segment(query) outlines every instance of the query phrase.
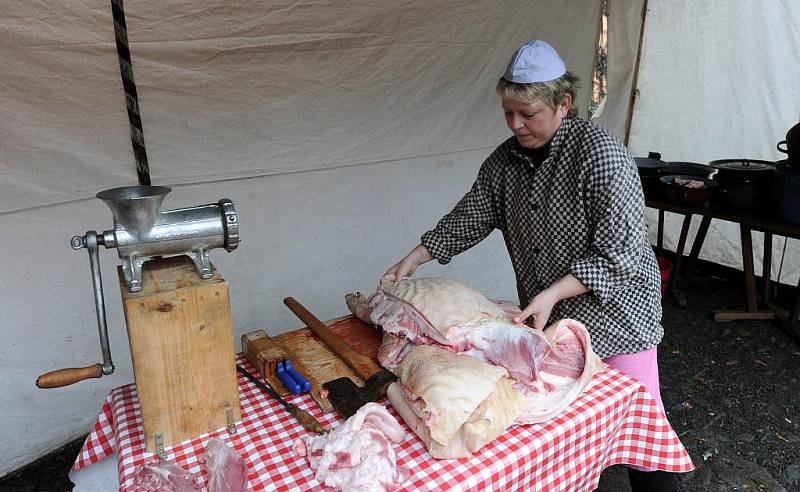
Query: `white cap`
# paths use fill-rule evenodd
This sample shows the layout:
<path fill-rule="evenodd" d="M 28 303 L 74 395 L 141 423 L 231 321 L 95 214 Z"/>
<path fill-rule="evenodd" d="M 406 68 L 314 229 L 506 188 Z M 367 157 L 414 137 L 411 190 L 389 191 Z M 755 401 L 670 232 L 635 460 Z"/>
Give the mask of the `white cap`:
<path fill-rule="evenodd" d="M 506 69 L 504 78 L 511 82 L 518 83 L 529 83 L 549 81 L 559 78 L 567 72 L 565 64 L 553 47 L 541 40 L 534 40 L 526 43 L 516 51 Z"/>

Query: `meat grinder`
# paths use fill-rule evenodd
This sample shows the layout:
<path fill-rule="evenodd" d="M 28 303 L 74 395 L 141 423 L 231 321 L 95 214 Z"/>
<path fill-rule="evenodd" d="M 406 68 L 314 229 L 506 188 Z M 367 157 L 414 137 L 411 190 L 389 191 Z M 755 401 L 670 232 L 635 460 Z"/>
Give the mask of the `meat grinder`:
<path fill-rule="evenodd" d="M 110 352 L 99 258 L 99 246 L 117 249 L 119 255 L 126 284 L 132 293 L 142 290 L 142 265 L 150 259 L 167 256 L 186 255 L 191 258 L 200 277 L 206 279 L 212 277 L 212 268 L 209 258 L 209 250 L 216 248 L 225 248 L 229 253 L 237 248 L 239 241 L 238 218 L 232 200 L 224 198 L 212 204 L 162 211 L 162 200 L 172 189 L 161 186 L 128 186 L 102 191 L 95 196 L 105 202 L 113 214 L 114 228 L 100 233 L 90 229 L 82 236 L 72 237 L 71 246 L 76 250 L 86 248 L 88 252 L 94 289 L 95 304 L 103 362 L 82 368 L 67 368 L 49 372 L 39 377 L 36 382 L 38 387 L 47 388 L 65 386 L 87 378 L 111 374 L 114 370 Z"/>

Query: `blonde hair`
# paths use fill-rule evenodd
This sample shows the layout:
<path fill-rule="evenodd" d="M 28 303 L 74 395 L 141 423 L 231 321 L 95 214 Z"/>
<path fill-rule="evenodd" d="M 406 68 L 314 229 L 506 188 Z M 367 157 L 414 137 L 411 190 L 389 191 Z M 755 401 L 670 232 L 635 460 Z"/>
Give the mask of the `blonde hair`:
<path fill-rule="evenodd" d="M 502 76 L 497 82 L 496 91 L 499 96 L 517 99 L 531 104 L 544 102 L 556 110 L 568 93 L 573 101 L 566 116 L 571 117 L 577 116 L 577 93 L 580 87 L 580 79 L 569 71 L 565 74 L 554 80 L 530 83 L 520 83 L 510 82 Z"/>

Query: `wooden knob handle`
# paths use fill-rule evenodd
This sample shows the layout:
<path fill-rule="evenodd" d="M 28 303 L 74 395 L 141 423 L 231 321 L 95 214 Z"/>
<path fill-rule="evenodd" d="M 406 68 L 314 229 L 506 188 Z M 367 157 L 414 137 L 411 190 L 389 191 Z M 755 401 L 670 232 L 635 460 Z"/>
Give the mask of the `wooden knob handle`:
<path fill-rule="evenodd" d="M 66 386 L 90 378 L 100 378 L 103 374 L 103 365 L 99 363 L 81 368 L 66 368 L 52 371 L 39 376 L 36 381 L 36 386 L 40 388 L 53 388 Z"/>
<path fill-rule="evenodd" d="M 289 413 L 295 417 L 303 427 L 310 431 L 321 435 L 327 433 L 327 431 L 317 419 L 307 412 L 293 404 L 289 403 L 287 409 Z"/>
<path fill-rule="evenodd" d="M 284 299 L 284 304 L 301 320 L 326 344 L 329 349 L 346 363 L 353 371 L 364 379 L 368 379 L 373 375 L 382 369 L 369 357 L 359 353 L 354 350 L 326 325 L 312 314 L 302 305 L 292 297 L 288 297 Z"/>

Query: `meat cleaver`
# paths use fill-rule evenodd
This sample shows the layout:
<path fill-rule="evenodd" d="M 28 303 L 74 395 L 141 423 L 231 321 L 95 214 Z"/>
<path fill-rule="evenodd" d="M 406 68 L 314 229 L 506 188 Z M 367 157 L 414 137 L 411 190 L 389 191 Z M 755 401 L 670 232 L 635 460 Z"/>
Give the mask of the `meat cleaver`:
<path fill-rule="evenodd" d="M 354 372 L 364 379 L 365 383 L 363 387 L 358 386 L 349 378 L 343 377 L 324 383 L 323 387 L 328 393 L 328 399 L 336 410 L 345 418 L 349 417 L 356 413 L 364 404 L 378 400 L 385 396 L 388 385 L 395 380 L 396 376 L 386 369 L 379 366 L 369 357 L 355 351 L 334 332 L 291 296 L 284 299 L 284 304 L 322 340 L 330 350 L 349 366 Z"/>

